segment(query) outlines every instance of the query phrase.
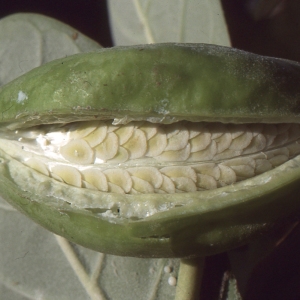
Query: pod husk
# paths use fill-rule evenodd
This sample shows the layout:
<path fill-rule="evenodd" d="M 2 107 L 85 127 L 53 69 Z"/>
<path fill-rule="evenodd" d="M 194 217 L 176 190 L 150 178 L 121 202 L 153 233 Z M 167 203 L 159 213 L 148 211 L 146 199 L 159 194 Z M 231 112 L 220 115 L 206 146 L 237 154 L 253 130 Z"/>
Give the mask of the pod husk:
<path fill-rule="evenodd" d="M 134 120 L 146 120 L 156 123 L 172 123 L 180 120 L 241 123 L 254 122 L 275 123 L 300 121 L 299 85 L 300 73 L 299 63 L 263 57 L 229 48 L 209 45 L 183 44 L 159 44 L 105 49 L 98 52 L 76 55 L 52 62 L 30 72 L 0 89 L 2 118 L 1 125 L 2 130 L 28 127 L 39 124 L 60 123 L 96 119 L 110 119 L 117 123 L 124 123 Z M 243 244 L 274 226 L 275 223 L 297 212 L 300 206 L 298 198 L 300 171 L 300 157 L 295 158 L 269 172 L 230 186 L 208 191 L 167 195 L 156 194 L 142 195 L 119 195 L 72 187 L 43 175 L 22 164 L 0 149 L 0 184 L 1 196 L 35 221 L 50 230 L 88 248 L 111 254 L 142 257 L 190 257 L 214 254 Z"/>
<path fill-rule="evenodd" d="M 155 44 L 127 47 L 118 47 L 100 50 L 96 52 L 75 55 L 54 61 L 33 70 L 6 85 L 0 90 L 2 118 L 2 125 L 21 127 L 56 122 L 60 123 L 89 119 L 115 119 L 116 123 L 126 123 L 132 120 L 147 120 L 160 123 L 170 123 L 181 120 L 236 123 L 259 122 L 275 123 L 300 121 L 299 87 L 300 73 L 299 63 L 273 58 L 264 57 L 231 48 L 202 44 Z M 26 99 L 20 100 L 19 95 L 20 91 Z"/>

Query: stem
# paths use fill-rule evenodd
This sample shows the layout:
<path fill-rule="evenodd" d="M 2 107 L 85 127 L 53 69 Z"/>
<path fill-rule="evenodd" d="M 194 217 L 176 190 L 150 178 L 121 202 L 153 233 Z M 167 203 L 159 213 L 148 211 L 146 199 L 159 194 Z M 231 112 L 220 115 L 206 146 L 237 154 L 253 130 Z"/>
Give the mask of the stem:
<path fill-rule="evenodd" d="M 194 300 L 199 297 L 200 289 L 202 279 L 205 257 L 194 259 L 182 259 L 180 263 L 177 286 L 176 291 L 175 300 Z"/>

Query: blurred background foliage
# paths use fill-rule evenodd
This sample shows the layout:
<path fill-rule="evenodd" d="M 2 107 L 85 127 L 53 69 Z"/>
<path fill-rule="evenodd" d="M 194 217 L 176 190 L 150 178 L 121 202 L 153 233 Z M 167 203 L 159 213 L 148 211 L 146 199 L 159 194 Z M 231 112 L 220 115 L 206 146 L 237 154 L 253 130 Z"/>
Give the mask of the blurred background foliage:
<path fill-rule="evenodd" d="M 232 42 L 234 47 L 265 55 L 280 57 L 300 61 L 300 41 L 299 37 L 300 29 L 300 1 L 294 0 L 221 0 Z M 77 29 L 106 47 L 113 46 L 113 41 L 110 31 L 106 0 L 54 0 L 50 1 L 44 0 L 17 0 L 11 1 L 1 0 L 0 18 L 16 12 L 34 12 L 44 14 L 62 21 Z"/>
<path fill-rule="evenodd" d="M 232 42 L 233 47 L 239 48 L 259 54 L 284 58 L 300 61 L 300 1 L 294 0 L 223 0 L 222 2 Z"/>

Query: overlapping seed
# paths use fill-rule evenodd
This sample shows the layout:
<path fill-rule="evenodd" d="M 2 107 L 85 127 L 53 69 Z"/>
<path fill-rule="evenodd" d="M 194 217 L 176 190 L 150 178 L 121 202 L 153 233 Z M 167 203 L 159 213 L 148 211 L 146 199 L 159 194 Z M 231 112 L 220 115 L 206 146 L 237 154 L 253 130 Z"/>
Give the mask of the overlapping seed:
<path fill-rule="evenodd" d="M 94 121 L 92 122 L 79 122 L 62 126 L 55 130 L 53 126 L 46 126 L 32 130 L 30 134 L 20 131 L 16 135 L 20 142 L 26 145 L 26 151 L 37 153 L 37 157 L 27 159 L 24 163 L 44 175 L 49 176 L 73 186 L 93 189 L 105 192 L 128 193 L 160 193 L 193 192 L 201 190 L 213 189 L 231 184 L 257 175 L 272 169 L 300 153 L 300 126 L 296 124 L 246 124 L 236 125 L 232 124 L 180 122 L 168 125 L 145 122 L 132 122 L 126 125 L 113 126 L 107 121 Z M 37 140 L 33 147 L 32 140 Z"/>

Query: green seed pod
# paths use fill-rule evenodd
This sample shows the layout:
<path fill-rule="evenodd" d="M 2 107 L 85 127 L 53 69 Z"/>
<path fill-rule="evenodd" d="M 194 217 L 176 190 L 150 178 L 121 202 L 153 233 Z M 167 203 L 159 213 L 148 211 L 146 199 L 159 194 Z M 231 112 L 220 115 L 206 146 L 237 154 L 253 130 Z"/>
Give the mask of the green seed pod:
<path fill-rule="evenodd" d="M 74 242 L 98 251 L 118 255 L 145 257 L 190 257 L 217 253 L 243 244 L 298 210 L 300 205 L 296 192 L 300 190 L 298 182 L 300 175 L 300 67 L 298 63 L 255 55 L 234 49 L 211 45 L 191 44 L 159 44 L 103 49 L 95 53 L 80 54 L 57 60 L 35 69 L 0 89 L 2 119 L 0 125 L 0 195 L 22 212 L 46 228 Z"/>

